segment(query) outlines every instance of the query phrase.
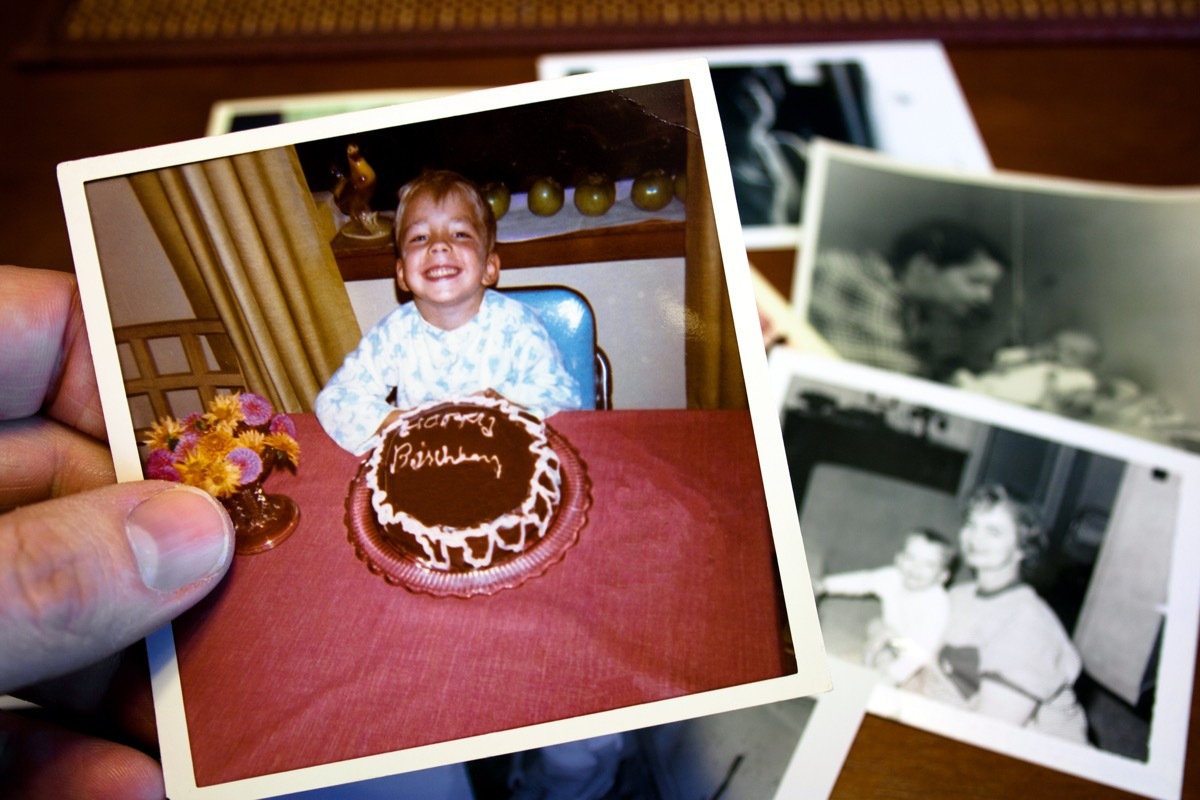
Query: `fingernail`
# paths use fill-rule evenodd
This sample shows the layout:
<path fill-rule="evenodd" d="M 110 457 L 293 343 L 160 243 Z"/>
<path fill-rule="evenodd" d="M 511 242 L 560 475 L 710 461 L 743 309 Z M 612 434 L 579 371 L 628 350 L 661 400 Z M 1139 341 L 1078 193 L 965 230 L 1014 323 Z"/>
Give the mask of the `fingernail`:
<path fill-rule="evenodd" d="M 163 592 L 174 592 L 220 571 L 228 556 L 233 540 L 232 524 L 220 504 L 204 491 L 188 486 L 179 486 L 150 497 L 132 510 L 126 520 L 126 531 L 143 581 L 148 588 Z"/>

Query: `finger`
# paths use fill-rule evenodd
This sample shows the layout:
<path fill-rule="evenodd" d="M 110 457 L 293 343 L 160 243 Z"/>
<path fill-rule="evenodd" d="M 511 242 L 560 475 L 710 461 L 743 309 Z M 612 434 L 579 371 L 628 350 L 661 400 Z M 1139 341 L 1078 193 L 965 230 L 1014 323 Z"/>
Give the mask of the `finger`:
<path fill-rule="evenodd" d="M 83 668 L 14 692 L 19 699 L 33 703 L 46 711 L 74 721 L 89 720 L 89 732 L 114 740 L 129 743 L 152 755 L 157 752 L 157 734 L 146 646 L 140 641 L 115 655 Z"/>
<path fill-rule="evenodd" d="M 4 787 L 4 796 L 22 800 L 71 800 L 75 798 L 126 800 L 142 798 L 158 800 L 165 796 L 161 767 L 153 758 L 131 747 L 68 730 L 39 719 L 32 719 L 16 713 L 0 712 L 0 786 Z"/>
<path fill-rule="evenodd" d="M 139 649 L 139 644 L 85 667 L 16 691 L 14 696 L 37 705 L 44 710 L 62 713 L 73 719 L 98 716 L 112 687 L 115 676 L 127 652 Z"/>
<path fill-rule="evenodd" d="M 157 760 L 158 744 L 146 648 L 141 642 L 90 666 L 16 692 L 19 698 L 37 705 L 36 709 L 22 712 L 26 715 L 99 738 L 128 745 Z"/>
<path fill-rule="evenodd" d="M 94 372 L 75 279 L 68 273 L 0 266 L 0 340 L 5 344 L 0 350 L 0 419 L 14 419 L 31 416 L 43 408 L 48 415 L 97 439 L 104 439 L 105 433 Z"/>
<path fill-rule="evenodd" d="M 201 490 L 152 480 L 112 486 L 17 509 L 0 518 L 0 615 L 0 693 L 76 669 L 105 657 L 141 638 L 182 612 L 206 594 L 228 569 L 233 549 L 233 527 L 219 503 Z"/>
<path fill-rule="evenodd" d="M 157 730 L 147 653 L 143 642 L 125 650 L 113 677 L 98 713 L 125 736 L 127 740 L 146 752 L 157 755 L 158 749 Z"/>
<path fill-rule="evenodd" d="M 40 417 L 0 422 L 0 511 L 115 483 L 111 453 L 106 446 L 59 423 Z"/>

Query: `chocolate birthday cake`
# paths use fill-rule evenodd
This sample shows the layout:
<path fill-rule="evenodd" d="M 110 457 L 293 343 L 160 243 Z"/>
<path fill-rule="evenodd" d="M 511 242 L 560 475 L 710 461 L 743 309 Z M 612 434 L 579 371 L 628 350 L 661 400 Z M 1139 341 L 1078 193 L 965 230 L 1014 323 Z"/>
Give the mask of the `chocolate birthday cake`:
<path fill-rule="evenodd" d="M 383 540 L 430 570 L 465 572 L 501 565 L 535 546 L 547 534 L 562 499 L 562 480 L 559 459 L 549 442 L 544 423 L 531 413 L 499 397 L 473 396 L 468 400 L 423 405 L 403 414 L 381 433 L 381 441 L 365 468 L 367 486 Z"/>

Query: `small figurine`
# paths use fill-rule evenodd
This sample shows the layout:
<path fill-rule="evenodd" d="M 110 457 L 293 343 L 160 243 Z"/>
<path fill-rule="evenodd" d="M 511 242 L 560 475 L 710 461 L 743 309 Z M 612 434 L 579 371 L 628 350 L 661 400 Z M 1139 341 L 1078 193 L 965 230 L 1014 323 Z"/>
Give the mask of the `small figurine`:
<path fill-rule="evenodd" d="M 346 237 L 361 239 L 373 239 L 387 236 L 389 232 L 387 224 L 379 219 L 379 214 L 371 208 L 371 201 L 376 183 L 375 171 L 364 158 L 357 144 L 352 142 L 347 145 L 348 176 L 335 164 L 331 168 L 337 180 L 333 190 L 334 199 L 339 209 L 350 218 L 340 231 Z"/>

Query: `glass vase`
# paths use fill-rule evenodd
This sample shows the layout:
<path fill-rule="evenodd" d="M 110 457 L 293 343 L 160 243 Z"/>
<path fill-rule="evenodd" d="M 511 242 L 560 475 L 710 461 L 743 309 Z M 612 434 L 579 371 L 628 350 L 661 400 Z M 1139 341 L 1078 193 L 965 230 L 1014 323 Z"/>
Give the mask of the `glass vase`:
<path fill-rule="evenodd" d="M 240 555 L 256 554 L 275 548 L 290 536 L 298 525 L 300 513 L 297 504 L 289 497 L 279 494 L 267 494 L 263 490 L 265 475 L 252 483 L 242 487 L 234 493 L 221 499 L 234 524 L 236 532 L 235 552 Z"/>

